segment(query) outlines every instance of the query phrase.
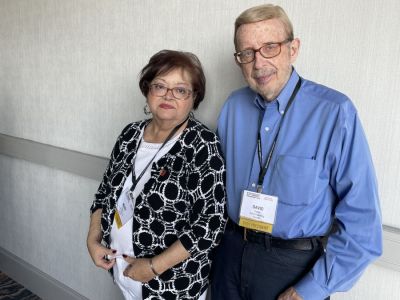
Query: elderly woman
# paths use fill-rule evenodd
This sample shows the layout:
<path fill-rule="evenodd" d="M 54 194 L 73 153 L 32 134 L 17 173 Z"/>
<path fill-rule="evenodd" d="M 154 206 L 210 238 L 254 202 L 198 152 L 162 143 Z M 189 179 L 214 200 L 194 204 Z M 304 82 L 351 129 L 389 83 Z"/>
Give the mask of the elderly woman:
<path fill-rule="evenodd" d="M 192 53 L 164 50 L 154 55 L 140 73 L 139 87 L 147 100 L 144 112 L 153 115 L 150 119 L 128 124 L 119 136 L 112 152 L 110 161 L 91 207 L 91 218 L 87 241 L 88 250 L 96 266 L 112 271 L 114 279 L 127 299 L 205 299 L 213 249 L 219 242 L 226 222 L 225 203 L 225 168 L 217 136 L 194 118 L 191 112 L 198 107 L 205 94 L 205 77 L 199 60 Z"/>

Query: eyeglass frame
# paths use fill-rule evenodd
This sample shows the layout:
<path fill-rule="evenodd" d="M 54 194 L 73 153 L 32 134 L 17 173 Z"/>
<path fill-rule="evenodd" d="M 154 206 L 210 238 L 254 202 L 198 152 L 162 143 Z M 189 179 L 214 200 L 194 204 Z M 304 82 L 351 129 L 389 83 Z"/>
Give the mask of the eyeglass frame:
<path fill-rule="evenodd" d="M 158 97 L 163 97 L 168 94 L 168 91 L 171 91 L 172 96 L 176 99 L 182 101 L 184 101 L 188 99 L 191 95 L 195 95 L 195 92 L 192 90 L 182 87 L 177 87 L 169 88 L 166 86 L 162 84 L 158 83 L 148 83 L 149 91 L 153 96 Z M 152 86 L 153 87 L 157 85 L 166 88 L 166 90 L 165 94 L 161 95 L 157 95 L 153 94 L 152 90 Z M 177 89 L 183 89 L 187 91 L 188 93 L 188 95 L 184 98 L 178 98 L 173 91 Z"/>
<path fill-rule="evenodd" d="M 261 56 L 267 59 L 273 58 L 279 55 L 280 55 L 281 51 L 282 45 L 293 41 L 293 39 L 289 38 L 286 39 L 280 42 L 270 42 L 263 44 L 260 48 L 256 49 L 247 49 L 234 53 L 235 61 L 239 64 L 247 64 L 253 62 L 255 62 L 254 61 L 256 57 L 256 53 L 258 52 L 262 55 Z M 279 45 L 279 51 L 276 55 L 265 57 L 260 50 L 264 47 L 270 45 Z M 238 57 L 242 52 L 252 50 L 253 52 L 253 58 L 251 61 L 247 62 L 240 62 L 238 61 Z"/>

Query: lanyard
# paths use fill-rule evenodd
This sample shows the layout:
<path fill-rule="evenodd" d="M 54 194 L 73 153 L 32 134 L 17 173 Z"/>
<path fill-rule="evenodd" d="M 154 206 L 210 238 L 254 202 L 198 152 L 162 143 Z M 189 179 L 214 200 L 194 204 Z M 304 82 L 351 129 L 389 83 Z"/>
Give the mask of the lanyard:
<path fill-rule="evenodd" d="M 260 116 L 259 123 L 259 128 L 257 142 L 258 157 L 260 166 L 260 170 L 258 179 L 257 190 L 258 193 L 262 192 L 262 187 L 263 181 L 271 161 L 272 156 L 276 146 L 277 141 L 283 120 L 285 116 L 300 88 L 301 84 L 301 79 L 300 77 L 288 102 L 281 119 L 279 123 L 279 126 L 268 154 L 267 159 L 263 168 L 262 165 L 262 152 L 261 137 L 260 133 L 261 129 L 262 118 Z"/>
<path fill-rule="evenodd" d="M 187 117 L 184 121 L 179 124 L 173 129 L 172 130 L 165 140 L 161 146 L 157 151 L 153 157 L 142 171 L 140 175 L 136 178 L 134 175 L 134 164 L 132 164 L 132 186 L 130 190 L 133 191 L 140 180 L 150 165 L 154 160 L 157 155 L 160 151 L 174 135 L 181 126 L 187 121 L 189 117 Z M 141 141 L 141 139 L 138 147 L 139 148 Z"/>

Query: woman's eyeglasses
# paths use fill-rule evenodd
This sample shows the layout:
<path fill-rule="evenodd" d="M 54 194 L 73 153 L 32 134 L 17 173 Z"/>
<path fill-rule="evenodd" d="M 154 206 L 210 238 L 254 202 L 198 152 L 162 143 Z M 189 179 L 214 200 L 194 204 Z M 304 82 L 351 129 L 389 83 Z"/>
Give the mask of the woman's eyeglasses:
<path fill-rule="evenodd" d="M 165 96 L 170 90 L 172 93 L 173 97 L 179 100 L 185 100 L 189 98 L 193 93 L 193 91 L 189 89 L 183 87 L 179 87 L 169 88 L 167 86 L 157 83 L 153 83 L 155 84 L 150 84 L 149 87 L 150 93 L 154 96 L 160 97 Z"/>

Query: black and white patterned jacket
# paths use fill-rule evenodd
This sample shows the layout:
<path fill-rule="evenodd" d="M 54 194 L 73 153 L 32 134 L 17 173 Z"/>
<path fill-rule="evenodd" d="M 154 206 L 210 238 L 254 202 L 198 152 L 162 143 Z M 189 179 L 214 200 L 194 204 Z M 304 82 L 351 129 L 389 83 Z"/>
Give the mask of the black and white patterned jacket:
<path fill-rule="evenodd" d="M 191 255 L 190 257 L 154 279 L 143 285 L 143 299 L 197 299 L 207 288 L 213 248 L 219 243 L 226 221 L 225 167 L 218 140 L 216 135 L 195 119 L 190 118 L 187 127 L 168 153 L 152 164 L 151 177 L 136 200 L 133 222 L 134 229 L 132 236 L 134 252 L 137 257 L 152 257 L 162 252 L 178 239 Z M 144 120 L 127 125 L 118 138 L 111 155 L 110 161 L 91 207 L 92 212 L 100 208 L 102 209 L 101 223 L 104 242 L 108 248 L 110 244 L 110 234 L 117 202 L 136 155 L 141 132 L 150 120 Z"/>

